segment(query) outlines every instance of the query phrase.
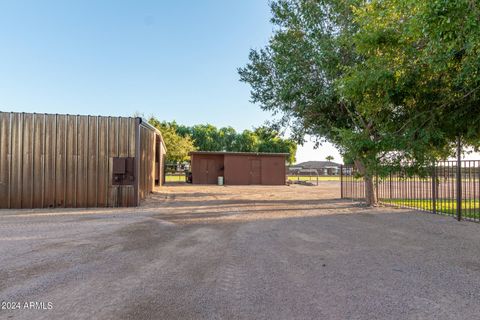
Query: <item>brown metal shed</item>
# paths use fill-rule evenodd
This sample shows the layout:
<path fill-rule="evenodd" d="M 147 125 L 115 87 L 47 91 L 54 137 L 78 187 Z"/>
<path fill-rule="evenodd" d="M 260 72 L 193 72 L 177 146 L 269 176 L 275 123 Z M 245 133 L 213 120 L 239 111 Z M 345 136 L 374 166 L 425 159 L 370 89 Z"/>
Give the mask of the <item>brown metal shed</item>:
<path fill-rule="evenodd" d="M 95 207 L 110 207 L 135 206 L 151 192 L 155 185 L 161 185 L 163 181 L 163 166 L 166 149 L 160 132 L 140 118 L 126 117 L 118 117 L 0 112 L 0 208 Z"/>
<path fill-rule="evenodd" d="M 218 152 L 197 151 L 189 153 L 191 157 L 192 179 L 193 184 L 217 184 L 217 180 L 219 176 L 223 176 L 225 185 L 284 185 L 286 181 L 286 161 L 287 153 L 261 153 L 239 152 Z"/>

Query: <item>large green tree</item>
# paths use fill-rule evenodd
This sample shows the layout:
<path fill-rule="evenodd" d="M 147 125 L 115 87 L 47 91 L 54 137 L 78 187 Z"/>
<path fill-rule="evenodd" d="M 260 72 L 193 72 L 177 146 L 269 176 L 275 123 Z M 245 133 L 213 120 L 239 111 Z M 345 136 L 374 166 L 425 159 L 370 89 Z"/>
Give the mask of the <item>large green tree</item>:
<path fill-rule="evenodd" d="M 436 0 L 424 1 L 402 0 L 373 0 L 354 8 L 355 20 L 359 26 L 359 31 L 353 39 L 358 53 L 363 56 L 363 63 L 353 66 L 341 81 L 344 94 L 351 100 L 371 110 L 379 106 L 389 110 L 389 116 L 393 119 L 400 116 L 405 121 L 400 128 L 408 147 L 417 160 L 425 160 L 425 155 L 446 157 L 451 149 L 450 144 L 457 137 L 462 137 L 466 143 L 477 145 L 480 140 L 479 112 L 480 100 L 480 14 L 478 2 L 469 0 Z M 400 130 L 392 125 L 392 130 Z M 419 140 L 427 143 L 418 143 Z"/>
<path fill-rule="evenodd" d="M 259 141 L 258 136 L 254 135 L 256 134 L 250 130 L 244 130 L 243 132 L 238 134 L 233 142 L 232 146 L 231 151 L 242 152 L 257 152 L 258 150 L 258 145 Z"/>
<path fill-rule="evenodd" d="M 479 14 L 477 2 L 469 0 L 437 0 L 425 1 L 403 0 L 377 0 L 367 1 L 345 0 L 278 0 L 272 2 L 273 22 L 276 28 L 267 48 L 250 52 L 250 63 L 240 70 L 241 80 L 251 84 L 253 101 L 259 103 L 262 108 L 283 115 L 278 124 L 291 127 L 299 140 L 306 133 L 331 141 L 340 149 L 347 161 L 353 161 L 365 177 L 367 204 L 376 203 L 373 179 L 374 174 L 385 173 L 384 169 L 397 166 L 408 160 L 413 160 L 419 165 L 438 157 L 446 157 L 451 149 L 451 142 L 460 135 L 469 141 L 479 141 L 478 111 L 479 65 Z"/>
<path fill-rule="evenodd" d="M 174 122 L 163 122 L 156 125 L 163 128 L 162 130 L 173 129 L 179 137 L 191 138 L 193 145 L 196 150 L 207 151 L 225 151 L 248 152 L 264 152 L 289 153 L 287 161 L 294 164 L 297 147 L 296 141 L 290 139 L 285 139 L 278 132 L 264 125 L 253 130 L 245 130 L 238 134 L 235 129 L 231 127 L 224 127 L 218 128 L 210 124 L 205 124 L 190 126 L 181 125 Z"/>
<path fill-rule="evenodd" d="M 249 55 L 250 61 L 244 68 L 239 69 L 241 80 L 249 84 L 252 89 L 251 94 L 253 102 L 259 103 L 262 109 L 281 115 L 277 125 L 289 127 L 297 140 L 301 142 L 306 133 L 330 141 L 342 151 L 354 159 L 365 178 L 368 204 L 376 203 L 373 180 L 373 164 L 377 162 L 380 151 L 380 136 L 377 130 L 376 119 L 369 117 L 367 112 L 358 106 L 345 100 L 337 89 L 336 81 L 344 75 L 347 67 L 352 66 L 361 61 L 361 57 L 356 52 L 352 42 L 353 35 L 359 30 L 354 20 L 353 6 L 363 2 L 352 0 L 328 0 L 322 1 L 300 0 L 278 0 L 271 3 L 271 8 L 273 15 L 272 22 L 276 27 L 273 35 L 266 47 L 259 50 L 252 50 Z"/>
<path fill-rule="evenodd" d="M 210 124 L 199 124 L 201 125 L 196 125 L 190 128 L 190 133 L 192 137 L 195 142 L 195 146 L 200 150 L 205 151 L 214 151 L 223 150 L 224 146 L 223 140 L 219 131 L 216 127 Z"/>
<path fill-rule="evenodd" d="M 297 143 L 290 139 L 282 139 L 277 131 L 267 126 L 263 126 L 255 129 L 254 134 L 258 137 L 259 141 L 258 146 L 258 152 L 286 153 L 290 154 L 287 160 L 290 163 L 295 163 L 295 157 L 297 149 Z"/>

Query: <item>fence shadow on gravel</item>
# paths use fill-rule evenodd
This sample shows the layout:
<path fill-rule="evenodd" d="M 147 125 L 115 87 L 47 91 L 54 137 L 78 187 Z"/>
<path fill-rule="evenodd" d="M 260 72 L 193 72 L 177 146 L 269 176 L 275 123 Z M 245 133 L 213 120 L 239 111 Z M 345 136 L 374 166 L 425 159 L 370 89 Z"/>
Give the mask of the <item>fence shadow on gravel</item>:
<path fill-rule="evenodd" d="M 438 162 L 430 167 L 424 169 L 424 174 L 409 174 L 409 168 L 404 168 L 387 176 L 375 178 L 377 198 L 381 204 L 399 207 L 411 208 L 437 214 L 441 214 L 471 221 L 480 222 L 480 160 L 464 160 L 459 167 L 457 161 L 446 161 Z M 363 178 L 359 177 L 357 170 L 354 166 L 342 166 L 341 171 L 341 196 L 346 199 L 365 200 L 365 187 Z"/>

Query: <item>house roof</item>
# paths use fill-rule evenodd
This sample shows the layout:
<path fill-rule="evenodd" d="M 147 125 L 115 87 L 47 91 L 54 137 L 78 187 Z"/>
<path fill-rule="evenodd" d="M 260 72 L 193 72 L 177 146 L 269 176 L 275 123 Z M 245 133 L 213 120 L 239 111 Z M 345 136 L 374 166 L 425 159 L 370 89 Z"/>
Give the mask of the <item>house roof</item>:
<path fill-rule="evenodd" d="M 342 165 L 341 164 L 329 161 L 306 161 L 308 162 L 304 162 L 297 164 L 293 165 L 296 167 L 300 167 L 304 169 L 319 169 L 330 168 L 339 167 Z"/>

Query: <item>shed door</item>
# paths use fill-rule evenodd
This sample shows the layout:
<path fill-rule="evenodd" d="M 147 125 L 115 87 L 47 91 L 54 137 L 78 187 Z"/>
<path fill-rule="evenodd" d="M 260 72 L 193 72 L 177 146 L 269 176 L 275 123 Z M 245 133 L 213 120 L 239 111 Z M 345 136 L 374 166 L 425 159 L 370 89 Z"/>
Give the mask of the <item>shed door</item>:
<path fill-rule="evenodd" d="M 199 184 L 207 184 L 208 178 L 208 159 L 205 159 L 201 158 L 200 161 L 200 171 L 198 177 L 194 177 L 196 178 Z"/>
<path fill-rule="evenodd" d="M 217 177 L 218 179 L 217 172 L 218 170 L 216 161 L 213 159 L 209 159 L 208 162 L 208 168 L 207 183 L 210 184 L 217 184 Z"/>
<path fill-rule="evenodd" d="M 250 184 L 254 185 L 258 185 L 261 184 L 261 163 L 260 159 L 251 159 L 250 162 Z"/>
<path fill-rule="evenodd" d="M 217 182 L 217 170 L 216 161 L 213 159 L 200 159 L 200 175 L 194 178 L 199 180 L 197 180 L 199 184 L 216 184 Z"/>

